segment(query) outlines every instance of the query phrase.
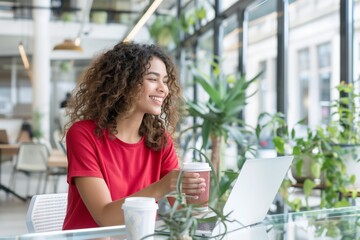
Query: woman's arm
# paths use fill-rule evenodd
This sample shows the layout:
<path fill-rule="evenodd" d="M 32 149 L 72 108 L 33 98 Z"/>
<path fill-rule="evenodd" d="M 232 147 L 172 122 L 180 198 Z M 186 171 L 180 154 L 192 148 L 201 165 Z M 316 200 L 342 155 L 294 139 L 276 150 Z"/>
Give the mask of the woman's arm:
<path fill-rule="evenodd" d="M 87 208 L 97 224 L 101 226 L 121 225 L 124 224 L 124 217 L 121 207 L 124 202 L 125 198 L 114 201 L 111 200 L 110 193 L 106 184 L 102 178 L 90 177 L 75 177 L 74 180 L 81 197 Z M 157 201 L 169 193 L 176 190 L 176 186 L 179 170 L 173 170 L 158 181 L 139 191 L 128 197 L 140 196 L 145 197 L 154 197 Z M 184 173 L 182 181 L 183 191 L 186 194 L 191 194 L 193 195 L 205 191 L 205 180 L 199 177 L 199 174 L 195 173 L 191 173 Z"/>

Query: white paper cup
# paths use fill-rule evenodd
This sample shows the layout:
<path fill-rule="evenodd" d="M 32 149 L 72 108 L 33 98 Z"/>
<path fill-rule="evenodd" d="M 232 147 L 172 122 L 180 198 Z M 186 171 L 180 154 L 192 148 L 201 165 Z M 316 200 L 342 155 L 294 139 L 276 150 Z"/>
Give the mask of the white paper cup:
<path fill-rule="evenodd" d="M 124 211 L 124 217 L 126 228 L 127 236 L 127 240 L 138 240 L 148 235 L 154 234 L 156 217 L 158 206 L 154 198 L 144 197 L 130 197 L 126 198 L 124 204 L 121 206 Z M 153 237 L 148 237 L 149 240 L 153 239 Z"/>
<path fill-rule="evenodd" d="M 192 204 L 197 205 L 197 209 L 201 211 L 207 211 L 208 209 L 208 205 L 210 186 L 210 174 L 211 168 L 209 164 L 205 162 L 188 162 L 183 164 L 183 171 L 186 172 L 196 172 L 200 174 L 200 177 L 205 179 L 206 186 L 205 190 L 206 191 L 199 194 L 197 199 L 195 199 L 191 197 L 187 197 L 186 200 L 188 204 Z"/>

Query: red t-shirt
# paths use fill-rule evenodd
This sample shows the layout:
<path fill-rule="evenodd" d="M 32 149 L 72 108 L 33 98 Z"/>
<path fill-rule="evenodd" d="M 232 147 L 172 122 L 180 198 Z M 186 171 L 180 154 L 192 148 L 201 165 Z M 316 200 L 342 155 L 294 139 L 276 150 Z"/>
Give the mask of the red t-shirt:
<path fill-rule="evenodd" d="M 168 144 L 165 149 L 155 151 L 147 147 L 143 137 L 140 142 L 133 144 L 126 143 L 117 138 L 111 140 L 108 136 L 108 132 L 104 130 L 104 137 L 99 137 L 94 134 L 95 122 L 88 120 L 83 120 L 73 124 L 67 133 L 66 138 L 68 165 L 68 172 L 67 181 L 69 185 L 68 196 L 68 204 L 67 211 L 63 226 L 63 230 L 72 229 L 89 228 L 98 226 L 85 206 L 74 183 L 73 178 L 81 176 L 103 178 L 108 187 L 113 201 L 126 197 L 144 188 L 157 181 L 172 170 L 178 168 L 178 161 L 174 149 L 173 142 L 168 137 Z"/>

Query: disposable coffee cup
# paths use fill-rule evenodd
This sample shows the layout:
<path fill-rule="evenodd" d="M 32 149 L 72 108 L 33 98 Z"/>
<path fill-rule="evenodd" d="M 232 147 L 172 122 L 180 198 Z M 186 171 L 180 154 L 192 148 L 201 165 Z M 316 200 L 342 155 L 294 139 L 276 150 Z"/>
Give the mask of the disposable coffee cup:
<path fill-rule="evenodd" d="M 187 196 L 186 199 L 187 204 L 193 204 L 196 209 L 200 211 L 207 211 L 208 209 L 209 194 L 210 184 L 210 174 L 211 168 L 209 164 L 205 162 L 190 162 L 188 163 L 184 163 L 183 166 L 183 171 L 186 172 L 194 172 L 199 173 L 200 177 L 205 179 L 205 185 L 206 183 L 205 191 L 196 195 L 193 197 L 191 196 Z M 195 196 L 199 197 L 197 199 Z"/>
<path fill-rule="evenodd" d="M 127 235 L 127 240 L 138 240 L 144 237 L 149 235 L 154 234 L 155 228 L 156 215 L 158 207 L 158 204 L 156 203 L 154 198 L 144 197 L 130 197 L 126 198 L 122 208 L 124 212 L 124 217 Z M 145 239 L 153 240 L 153 236 Z"/>

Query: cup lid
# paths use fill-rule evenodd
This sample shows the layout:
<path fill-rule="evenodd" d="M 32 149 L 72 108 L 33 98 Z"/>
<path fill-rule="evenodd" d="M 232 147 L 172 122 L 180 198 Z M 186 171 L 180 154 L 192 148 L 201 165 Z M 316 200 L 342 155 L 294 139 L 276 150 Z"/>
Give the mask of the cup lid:
<path fill-rule="evenodd" d="M 183 165 L 183 170 L 186 171 L 210 171 L 211 169 L 210 165 L 206 162 L 184 162 Z"/>
<path fill-rule="evenodd" d="M 142 209 L 146 208 L 147 209 L 149 208 L 154 209 L 158 209 L 158 205 L 155 200 L 155 198 L 147 197 L 130 197 L 126 198 L 123 205 L 122 204 L 122 208 L 137 208 Z"/>

